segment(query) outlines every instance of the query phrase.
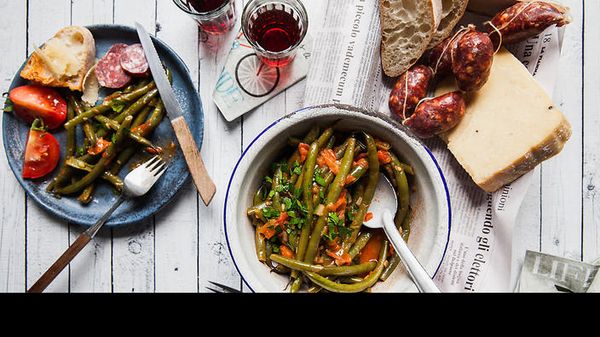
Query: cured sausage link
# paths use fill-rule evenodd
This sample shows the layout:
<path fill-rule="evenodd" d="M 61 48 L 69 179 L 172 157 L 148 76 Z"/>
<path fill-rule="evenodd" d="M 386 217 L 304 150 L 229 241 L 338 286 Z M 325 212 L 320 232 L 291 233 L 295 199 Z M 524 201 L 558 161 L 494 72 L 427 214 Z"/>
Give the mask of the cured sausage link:
<path fill-rule="evenodd" d="M 517 43 L 524 41 L 542 32 L 547 28 L 553 25 L 560 27 L 570 23 L 569 9 L 561 5 L 544 1 L 532 1 L 530 2 L 520 2 L 500 12 L 491 20 L 491 24 L 488 32 L 494 43 L 495 48 L 501 45 Z"/>
<path fill-rule="evenodd" d="M 390 95 L 389 104 L 391 111 L 403 120 L 412 114 L 417 105 L 427 94 L 428 89 L 434 73 L 430 67 L 423 65 L 416 65 L 412 67 L 401 76 L 396 83 Z"/>
<path fill-rule="evenodd" d="M 419 138 L 430 138 L 441 133 L 448 131 L 456 126 L 462 119 L 466 111 L 466 103 L 460 91 L 455 91 L 423 102 L 417 107 L 413 115 L 402 123 L 414 132 Z"/>
<path fill-rule="evenodd" d="M 486 34 L 475 30 L 473 26 L 468 31 L 460 36 L 452 50 L 452 71 L 456 78 L 458 87 L 463 91 L 470 92 L 479 90 L 488 80 L 491 70 L 495 51 L 490 37 Z"/>

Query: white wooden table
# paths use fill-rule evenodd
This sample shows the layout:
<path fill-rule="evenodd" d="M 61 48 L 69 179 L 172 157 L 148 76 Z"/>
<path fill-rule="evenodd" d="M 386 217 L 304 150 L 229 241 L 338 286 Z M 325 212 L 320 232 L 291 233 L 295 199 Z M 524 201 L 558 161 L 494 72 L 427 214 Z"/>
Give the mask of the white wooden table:
<path fill-rule="evenodd" d="M 226 185 L 233 167 L 242 151 L 258 132 L 279 116 L 302 107 L 304 81 L 290 88 L 254 111 L 231 123 L 224 120 L 211 99 L 212 90 L 238 28 L 226 36 L 207 40 L 194 23 L 169 0 L 0 0 L 0 46 L 0 92 L 6 92 L 16 71 L 32 50 L 32 46 L 41 44 L 63 26 L 108 23 L 131 25 L 137 20 L 172 47 L 185 61 L 198 88 L 204 106 L 205 130 L 202 154 L 218 188 L 217 194 L 209 207 L 204 207 L 190 183 L 171 204 L 155 216 L 140 224 L 116 229 L 105 228 L 81 254 L 65 269 L 47 290 L 51 292 L 204 292 L 209 280 L 245 290 L 229 254 L 223 233 L 222 210 Z M 596 82 L 600 77 L 600 64 L 596 59 L 599 51 L 596 34 L 600 31 L 600 1 L 562 0 L 572 8 L 574 23 L 567 28 L 554 98 L 573 124 L 573 136 L 561 154 L 543 164 L 523 204 L 514 233 L 513 269 L 519 268 L 526 249 L 534 250 L 591 262 L 600 256 L 600 203 L 595 198 L 600 186 L 595 187 L 600 171 L 600 85 Z M 27 197 L 11 172 L 3 152 L 0 158 L 0 292 L 23 292 L 40 276 L 82 231 L 82 227 L 53 218 Z M 326 0 L 303 0 L 309 12 L 310 32 L 318 29 L 325 12 Z M 238 1 L 238 15 L 241 10 L 242 1 Z"/>

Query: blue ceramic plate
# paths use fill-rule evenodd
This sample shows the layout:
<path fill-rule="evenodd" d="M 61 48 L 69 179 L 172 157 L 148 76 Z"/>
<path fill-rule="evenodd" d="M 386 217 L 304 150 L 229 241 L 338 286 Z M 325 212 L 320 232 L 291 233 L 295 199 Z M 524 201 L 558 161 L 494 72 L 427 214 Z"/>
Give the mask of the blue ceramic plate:
<path fill-rule="evenodd" d="M 90 226 L 109 208 L 117 196 L 111 186 L 103 182 L 99 183 L 94 194 L 94 199 L 89 205 L 83 205 L 77 201 L 76 195 L 58 199 L 44 190 L 57 172 L 58 168 L 49 176 L 35 180 L 26 180 L 21 177 L 23 157 L 29 125 L 11 113 L 3 113 L 3 139 L 8 162 L 16 178 L 23 187 L 29 197 L 34 200 L 44 209 L 60 218 L 73 223 Z M 182 152 L 178 149 L 167 171 L 150 191 L 143 197 L 127 201 L 117 209 L 106 225 L 111 226 L 124 225 L 141 221 L 155 213 L 172 200 L 183 185 L 189 183 L 189 173 Z M 201 148 L 203 135 L 203 111 L 200 99 L 191 79 L 186 65 L 172 49 L 158 39 L 152 38 L 163 63 L 173 72 L 173 87 L 183 111 L 186 120 L 194 136 L 197 145 Z M 126 26 L 112 25 L 94 25 L 87 27 L 95 37 L 97 58 L 101 58 L 114 43 L 134 44 L 139 42 L 135 29 Z M 156 145 L 167 145 L 171 140 L 176 143 L 176 137 L 166 116 L 150 138 Z M 63 128 L 53 133 L 63 148 L 66 141 L 66 133 Z M 11 84 L 10 89 L 29 83 L 19 76 L 20 68 Z M 149 155 L 140 154 L 133 158 L 130 163 L 138 162 Z M 129 171 L 128 166 L 121 171 L 121 177 L 125 176 Z M 80 133 L 77 138 L 79 145 L 82 136 Z"/>

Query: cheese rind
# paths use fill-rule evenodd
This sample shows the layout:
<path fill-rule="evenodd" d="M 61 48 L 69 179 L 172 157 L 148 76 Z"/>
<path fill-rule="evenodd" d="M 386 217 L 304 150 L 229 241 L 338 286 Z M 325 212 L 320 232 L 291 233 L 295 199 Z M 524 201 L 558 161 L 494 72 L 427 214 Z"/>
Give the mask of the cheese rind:
<path fill-rule="evenodd" d="M 561 111 L 559 111 L 550 98 L 522 64 L 508 50 L 502 49 L 495 57 L 489 80 L 483 88 L 467 97 L 467 109 L 464 118 L 458 126 L 440 137 L 447 143 L 449 149 L 478 186 L 488 192 L 493 192 L 510 183 L 531 170 L 545 160 L 554 156 L 560 152 L 572 134 L 571 126 Z M 455 84 L 447 80 L 437 88 L 436 95 L 456 90 Z"/>

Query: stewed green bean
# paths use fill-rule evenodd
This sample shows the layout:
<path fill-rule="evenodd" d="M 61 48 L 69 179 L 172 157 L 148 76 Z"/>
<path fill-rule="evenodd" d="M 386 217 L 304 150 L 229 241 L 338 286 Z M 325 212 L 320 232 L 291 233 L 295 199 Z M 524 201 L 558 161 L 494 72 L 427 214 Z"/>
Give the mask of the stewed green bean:
<path fill-rule="evenodd" d="M 65 123 L 64 127 L 67 129 L 73 128 L 77 125 L 86 121 L 92 118 L 97 115 L 110 111 L 117 102 L 121 104 L 127 104 L 132 102 L 138 99 L 143 96 L 150 91 L 155 89 L 155 84 L 153 81 L 145 86 L 126 94 L 124 94 L 110 100 L 103 101 L 103 103 L 88 110 L 79 115 Z"/>
<path fill-rule="evenodd" d="M 372 271 L 376 266 L 376 262 L 370 262 L 349 266 L 329 266 L 315 265 L 284 257 L 273 253 L 269 258 L 273 261 L 281 264 L 293 270 L 305 272 L 313 272 L 323 276 L 348 276 L 361 275 Z"/>
<path fill-rule="evenodd" d="M 313 272 L 306 272 L 306 275 L 317 285 L 325 289 L 333 292 L 348 293 L 354 293 L 364 291 L 373 286 L 379 279 L 383 271 L 386 259 L 388 248 L 388 244 L 387 240 L 384 240 L 376 266 L 363 281 L 351 284 L 344 284 L 335 282 L 326 278 L 325 277 Z"/>
<path fill-rule="evenodd" d="M 396 264 L 396 254 L 388 254 L 389 244 L 380 230 L 365 229 L 362 225 L 366 218 L 370 218 L 369 209 L 375 194 L 381 172 L 385 171 L 396 186 L 403 186 L 396 191 L 401 204 L 409 205 L 410 199 L 404 187 L 410 187 L 404 168 L 409 166 L 400 162 L 392 152 L 392 145 L 363 132 L 362 137 L 357 133 L 335 131 L 332 127 L 326 127 L 319 135 L 313 126 L 309 135 L 291 138 L 295 147 L 292 152 L 278 156 L 279 160 L 274 163 L 253 197 L 253 205 L 246 210 L 255 231 L 255 243 L 258 260 L 265 263 L 273 272 L 290 275 L 289 289 L 293 292 L 299 292 L 304 285 L 308 292 L 326 291 L 339 292 L 370 291 L 371 287 L 389 275 Z M 409 227 L 407 211 L 399 205 L 396 219 L 405 219 L 405 224 L 398 224 L 404 234 L 403 227 Z M 313 142 L 305 143 L 311 137 Z"/>
<path fill-rule="evenodd" d="M 377 154 L 377 150 L 375 141 L 373 137 L 366 133 L 363 133 L 367 144 L 367 148 L 369 168 L 368 178 L 361 204 L 350 226 L 351 235 L 350 235 L 344 240 L 343 249 L 345 250 L 349 250 L 351 245 L 353 244 L 357 237 L 373 198 L 374 197 L 380 174 L 379 167 L 379 160 Z"/>
<path fill-rule="evenodd" d="M 134 117 L 127 116 L 116 133 L 115 139 L 108 147 L 103 154 L 99 162 L 95 165 L 93 170 L 79 180 L 65 187 L 59 188 L 55 191 L 57 194 L 66 195 L 81 191 L 89 185 L 105 171 L 108 164 L 115 156 L 117 152 L 117 149 L 121 144 L 129 131 L 129 127 Z"/>
<path fill-rule="evenodd" d="M 344 156 L 341 162 L 338 174 L 335 178 L 330 187 L 326 199 L 326 206 L 335 203 L 338 199 L 342 191 L 347 176 L 350 170 L 354 156 L 354 154 L 356 139 L 352 136 L 349 140 Z M 309 263 L 313 261 L 317 253 L 317 251 L 321 238 L 321 233 L 327 224 L 328 218 L 328 214 L 324 214 L 319 217 L 311 234 L 306 253 L 303 261 Z"/>

